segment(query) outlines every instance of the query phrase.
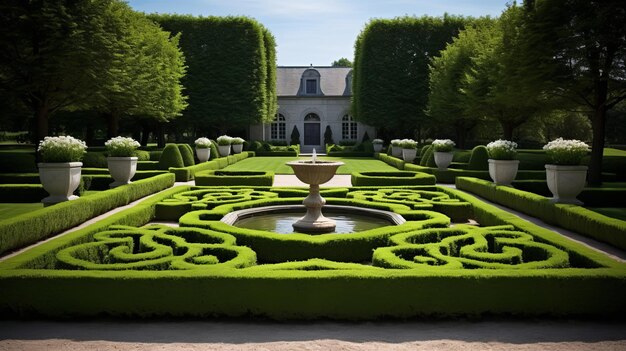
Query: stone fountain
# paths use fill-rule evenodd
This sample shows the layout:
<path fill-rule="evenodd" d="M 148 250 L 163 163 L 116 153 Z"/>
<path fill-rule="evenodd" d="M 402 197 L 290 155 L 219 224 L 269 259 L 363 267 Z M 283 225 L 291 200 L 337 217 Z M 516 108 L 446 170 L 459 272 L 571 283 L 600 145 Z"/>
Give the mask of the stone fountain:
<path fill-rule="evenodd" d="M 287 162 L 286 164 L 292 168 L 297 178 L 304 183 L 309 184 L 309 195 L 304 199 L 303 204 L 307 211 L 305 215 L 293 224 L 294 230 L 304 233 L 327 233 L 335 230 L 336 224 L 334 220 L 324 217 L 322 213 L 322 208 L 327 201 L 320 195 L 320 184 L 326 183 L 335 175 L 337 168 L 344 164 L 343 162 L 321 161 L 317 159 L 315 150 L 314 148 L 312 159 Z"/>

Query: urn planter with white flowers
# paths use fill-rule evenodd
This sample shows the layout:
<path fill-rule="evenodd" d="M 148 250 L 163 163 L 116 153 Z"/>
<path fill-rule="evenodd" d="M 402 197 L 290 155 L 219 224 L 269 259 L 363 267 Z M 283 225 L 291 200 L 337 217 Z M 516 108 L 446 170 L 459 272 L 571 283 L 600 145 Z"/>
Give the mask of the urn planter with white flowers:
<path fill-rule="evenodd" d="M 39 174 L 41 183 L 45 190 L 49 193 L 48 197 L 42 199 L 42 203 L 46 206 L 61 202 L 73 200 L 79 197 L 73 194 L 80 184 L 82 162 L 80 162 L 87 148 L 86 144 L 82 141 L 69 136 L 60 136 L 58 137 L 46 137 L 39 144 L 38 150 L 44 162 L 38 163 Z"/>
<path fill-rule="evenodd" d="M 417 144 L 418 143 L 411 139 L 403 139 L 400 144 L 400 145 L 402 149 L 402 157 L 404 162 L 408 163 L 412 163 L 414 160 L 417 154 L 417 149 L 416 151 Z"/>
<path fill-rule="evenodd" d="M 210 139 L 209 139 L 205 137 L 200 137 L 202 138 L 198 138 L 195 142 L 195 149 L 196 155 L 199 161 L 201 162 L 205 162 L 209 160 L 210 158 L 210 149 L 211 143 Z"/>
<path fill-rule="evenodd" d="M 118 136 L 109 140 L 104 144 L 109 155 L 107 158 L 107 163 L 110 175 L 115 181 L 108 186 L 113 188 L 131 183 L 131 180 L 136 173 L 138 157 L 133 156 L 136 150 L 140 145 L 138 142 L 131 138 Z"/>
<path fill-rule="evenodd" d="M 238 154 L 242 152 L 243 150 L 243 144 L 245 140 L 243 138 L 235 137 L 236 138 L 232 138 L 231 146 L 233 154 Z"/>
<path fill-rule="evenodd" d="M 585 186 L 588 167 L 580 165 L 583 157 L 588 153 L 589 147 L 586 143 L 578 140 L 566 140 L 559 138 L 548 143 L 544 147 L 552 164 L 545 164 L 547 184 L 549 189 L 553 195 L 551 202 L 582 205 L 583 203 L 576 198 Z"/>
<path fill-rule="evenodd" d="M 518 171 L 519 160 L 515 160 L 517 144 L 511 141 L 500 139 L 489 143 L 486 147 L 489 155 L 488 163 L 489 167 L 489 174 L 495 184 L 498 185 L 511 186 L 512 181 L 515 179 Z"/>
<path fill-rule="evenodd" d="M 373 146 L 374 151 L 375 153 L 379 153 L 381 152 L 383 148 L 383 144 L 382 143 L 378 144 L 374 143 Z"/>
<path fill-rule="evenodd" d="M 232 137 L 225 135 L 223 135 L 218 137 L 216 141 L 218 145 L 218 150 L 221 157 L 225 157 L 229 155 L 231 151 Z"/>
<path fill-rule="evenodd" d="M 452 151 L 455 145 L 453 141 L 449 139 L 435 139 L 432 143 L 434 154 L 434 159 L 437 166 L 439 170 L 446 170 L 452 161 L 454 155 Z"/>
<path fill-rule="evenodd" d="M 402 157 L 402 151 L 401 140 L 399 139 L 393 139 L 395 140 L 391 140 L 392 154 L 393 157 Z"/>

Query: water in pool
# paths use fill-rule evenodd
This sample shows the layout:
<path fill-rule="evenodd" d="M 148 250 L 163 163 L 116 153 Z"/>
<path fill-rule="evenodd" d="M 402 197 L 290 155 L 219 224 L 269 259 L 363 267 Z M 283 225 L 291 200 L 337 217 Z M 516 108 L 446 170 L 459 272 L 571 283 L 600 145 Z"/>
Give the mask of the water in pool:
<path fill-rule="evenodd" d="M 233 226 L 244 228 L 269 231 L 282 234 L 295 233 L 292 224 L 302 217 L 305 213 L 269 213 L 255 216 L 246 217 L 235 222 Z M 324 216 L 336 221 L 336 230 L 332 233 L 350 233 L 368 230 L 384 226 L 393 225 L 390 221 L 379 217 L 347 213 L 328 212 L 324 211 Z"/>

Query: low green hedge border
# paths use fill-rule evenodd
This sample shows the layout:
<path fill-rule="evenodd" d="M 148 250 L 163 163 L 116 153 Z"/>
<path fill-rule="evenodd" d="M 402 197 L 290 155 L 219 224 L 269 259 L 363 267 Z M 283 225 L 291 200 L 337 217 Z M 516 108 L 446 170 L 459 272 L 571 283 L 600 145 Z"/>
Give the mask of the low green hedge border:
<path fill-rule="evenodd" d="M 494 202 L 543 220 L 547 223 L 554 224 L 588 237 L 608 243 L 621 249 L 626 249 L 626 221 L 608 217 L 580 206 L 551 203 L 549 199 L 540 195 L 504 186 L 497 186 L 492 183 L 480 179 L 460 177 L 456 181 L 456 188 L 472 193 Z"/>
<path fill-rule="evenodd" d="M 39 202 L 49 194 L 44 190 L 42 185 L 38 184 L 0 184 L 0 202 L 7 203 L 26 203 Z"/>
<path fill-rule="evenodd" d="M 435 185 L 437 179 L 432 175 L 420 172 L 399 171 L 397 172 L 354 172 L 351 176 L 351 182 L 353 186 L 386 186 L 409 185 Z"/>
<path fill-rule="evenodd" d="M 392 156 L 382 153 L 378 153 L 377 156 L 380 160 L 400 170 L 404 169 L 405 162 L 402 160 Z"/>
<path fill-rule="evenodd" d="M 192 180 L 195 178 L 195 174 L 199 172 L 211 170 L 217 170 L 223 168 L 247 158 L 255 155 L 245 151 L 241 153 L 218 158 L 191 166 L 178 168 L 173 167 L 169 168 L 170 172 L 175 174 L 177 182 L 184 182 Z"/>
<path fill-rule="evenodd" d="M 568 253 L 572 268 L 500 269 L 460 269 L 437 266 L 403 269 L 374 267 L 356 263 L 319 259 L 235 268 L 233 263 L 211 264 L 205 269 L 150 270 L 122 269 L 124 262 L 118 262 L 108 270 L 60 269 L 50 265 L 56 253 L 70 254 L 66 250 L 74 247 L 84 255 L 97 254 L 81 244 L 92 242 L 96 234 L 112 241 L 116 231 L 122 233 L 147 223 L 154 217 L 156 203 L 167 198 L 165 193 L 144 201 L 138 205 L 88 227 L 39 246 L 0 264 L 0 310 L 5 315 L 40 315 L 62 317 L 107 315 L 120 316 L 195 316 L 202 317 L 229 316 L 233 317 L 260 316 L 277 320 L 326 318 L 355 320 L 387 317 L 404 318 L 431 316 L 472 316 L 489 315 L 562 316 L 566 315 L 621 316 L 626 312 L 626 266 L 592 250 L 453 189 L 435 188 L 471 204 L 476 219 L 483 225 L 496 227 L 484 229 L 493 231 L 516 230 L 515 238 L 524 239 L 524 233 L 531 233 L 538 244 L 547 243 Z M 146 235 L 155 239 L 144 243 L 149 247 L 163 239 L 178 247 L 180 240 L 166 235 L 180 231 L 191 249 L 205 245 L 206 251 L 194 261 L 180 262 L 186 266 L 221 262 L 222 257 L 234 254 L 227 250 L 216 250 L 216 246 L 232 247 L 233 240 L 224 234 L 192 228 L 165 229 L 159 225 L 143 228 L 156 233 Z M 415 233 L 408 232 L 390 237 L 395 247 L 417 250 Z M 179 187 L 167 191 L 169 197 L 191 191 L 191 187 Z M 238 256 L 243 267 L 250 263 L 251 254 L 248 250 Z M 425 232 L 447 233 L 456 229 L 438 230 L 432 227 Z M 84 266 L 65 255 L 65 264 Z M 199 244 L 199 236 L 212 238 L 208 244 Z M 395 251 L 391 264 L 402 258 L 402 253 Z M 118 250 L 115 256 L 124 261 L 128 255 Z M 564 256 L 552 249 L 554 262 Z M 389 258 L 383 250 L 373 254 L 378 257 Z M 365 191 L 353 187 L 350 191 Z"/>
<path fill-rule="evenodd" d="M 174 176 L 170 174 L 164 174 L 135 182 L 86 197 L 82 197 L 78 199 L 57 204 L 10 219 L 0 221 L 0 253 L 2 253 L 29 245 L 47 237 L 51 236 L 80 224 L 94 217 L 117 207 L 125 205 L 140 198 L 170 187 L 174 184 Z"/>
<path fill-rule="evenodd" d="M 195 174 L 195 184 L 199 186 L 225 186 L 236 185 L 259 186 L 270 186 L 273 184 L 274 176 L 274 172 L 268 171 L 264 172 L 246 171 L 223 171 L 216 170 L 212 171 L 205 171 Z"/>

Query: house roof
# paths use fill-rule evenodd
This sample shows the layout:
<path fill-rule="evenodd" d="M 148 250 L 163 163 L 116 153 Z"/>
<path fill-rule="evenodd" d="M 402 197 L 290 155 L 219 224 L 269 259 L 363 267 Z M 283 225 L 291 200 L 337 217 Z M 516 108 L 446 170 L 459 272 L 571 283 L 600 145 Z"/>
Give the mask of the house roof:
<path fill-rule="evenodd" d="M 299 93 L 301 86 L 301 79 L 304 72 L 310 69 L 316 70 L 320 76 L 320 85 L 322 96 L 351 96 L 351 79 L 347 78 L 351 74 L 352 68 L 338 67 L 288 66 L 277 66 L 277 79 L 276 83 L 278 96 L 302 96 Z"/>

